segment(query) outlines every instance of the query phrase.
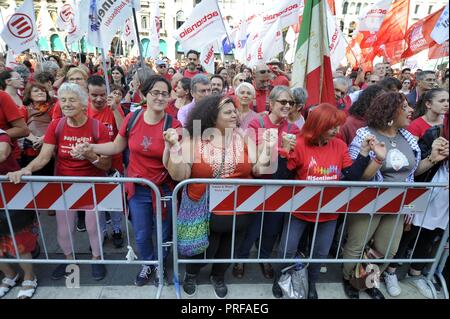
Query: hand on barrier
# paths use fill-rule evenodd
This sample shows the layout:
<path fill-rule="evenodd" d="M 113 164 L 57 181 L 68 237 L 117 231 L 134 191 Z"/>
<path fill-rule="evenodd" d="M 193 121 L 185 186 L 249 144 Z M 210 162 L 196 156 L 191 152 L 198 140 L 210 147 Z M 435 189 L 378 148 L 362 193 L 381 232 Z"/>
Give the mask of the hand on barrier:
<path fill-rule="evenodd" d="M 178 142 L 178 134 L 175 129 L 171 128 L 167 129 L 169 130 L 163 132 L 163 134 L 165 141 L 169 143 L 170 146 L 173 146 L 177 144 Z"/>
<path fill-rule="evenodd" d="M 283 132 L 282 135 L 282 148 L 288 152 L 289 152 L 295 147 L 296 143 L 296 135 L 294 134 L 290 134 Z"/>
<path fill-rule="evenodd" d="M 22 168 L 22 169 L 18 171 L 12 172 L 7 173 L 7 176 L 11 183 L 17 184 L 21 182 L 21 180 L 22 176 L 27 175 L 32 175 L 32 173 L 29 169 L 25 168 Z"/>

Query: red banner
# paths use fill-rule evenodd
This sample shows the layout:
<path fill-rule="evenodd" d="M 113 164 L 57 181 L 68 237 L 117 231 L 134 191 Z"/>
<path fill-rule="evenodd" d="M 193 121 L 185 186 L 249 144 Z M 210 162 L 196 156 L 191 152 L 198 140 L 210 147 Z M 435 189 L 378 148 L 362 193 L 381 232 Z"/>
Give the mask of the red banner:
<path fill-rule="evenodd" d="M 441 45 L 440 45 L 436 43 L 429 48 L 428 58 L 431 59 L 437 59 L 443 57 L 448 57 L 449 55 L 449 41 L 447 40 Z"/>

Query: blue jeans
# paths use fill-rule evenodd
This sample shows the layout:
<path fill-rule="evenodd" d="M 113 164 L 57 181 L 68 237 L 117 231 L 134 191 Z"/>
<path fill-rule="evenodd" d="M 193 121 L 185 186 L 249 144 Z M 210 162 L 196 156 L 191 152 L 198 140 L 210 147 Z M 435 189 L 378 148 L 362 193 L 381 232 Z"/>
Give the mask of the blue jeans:
<path fill-rule="evenodd" d="M 135 193 L 129 201 L 129 206 L 132 224 L 134 229 L 136 242 L 141 260 L 155 260 L 157 256 L 157 250 L 153 245 L 153 228 L 156 227 L 156 220 L 153 211 L 151 189 L 137 184 L 135 184 Z M 163 202 L 168 206 L 167 213 L 162 222 L 162 238 L 163 242 L 171 241 L 172 219 L 171 201 L 168 202 Z M 162 185 L 163 192 L 162 196 L 170 196 L 171 192 L 167 186 Z M 169 253 L 169 247 L 163 247 L 163 257 L 166 258 Z"/>
<path fill-rule="evenodd" d="M 123 212 L 119 211 L 111 211 L 109 212 L 111 219 L 111 224 L 113 232 L 120 232 L 121 230 L 121 225 Z M 103 211 L 99 212 L 99 218 L 100 228 L 103 234 L 107 233 L 106 215 L 106 211 Z"/>
<path fill-rule="evenodd" d="M 249 258 L 250 250 L 255 242 L 260 238 L 261 245 L 260 258 L 270 258 L 275 243 L 279 234 L 282 230 L 283 220 L 285 213 L 268 213 L 266 212 L 263 219 L 262 213 L 257 214 L 247 229 L 245 236 L 241 244 L 238 248 L 237 255 L 238 258 Z M 262 220 L 263 220 L 262 239 L 260 236 Z M 260 249 L 258 245 L 256 249 Z"/>
<path fill-rule="evenodd" d="M 278 251 L 278 257 L 287 259 L 295 257 L 299 241 L 308 225 L 313 223 L 301 220 L 293 216 L 291 218 L 289 230 L 289 235 L 288 239 L 289 214 L 286 214 L 282 235 Z M 323 259 L 327 258 L 333 239 L 337 221 L 333 220 L 334 221 L 322 222 L 318 223 L 313 255 L 312 258 L 317 259 Z M 308 273 L 309 281 L 314 283 L 317 281 L 320 270 L 320 263 L 310 263 Z"/>

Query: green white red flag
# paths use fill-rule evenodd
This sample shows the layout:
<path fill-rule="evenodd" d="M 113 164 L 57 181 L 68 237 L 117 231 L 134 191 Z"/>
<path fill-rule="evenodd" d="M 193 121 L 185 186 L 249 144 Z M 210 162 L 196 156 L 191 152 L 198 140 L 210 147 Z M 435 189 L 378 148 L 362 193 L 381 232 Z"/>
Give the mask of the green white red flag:
<path fill-rule="evenodd" d="M 308 105 L 314 105 L 320 103 L 335 103 L 330 56 L 327 26 L 327 21 L 326 0 L 312 0 L 310 1 L 305 1 L 305 5 L 299 37 L 294 61 L 292 83 L 292 87 L 304 87 L 308 92 Z"/>

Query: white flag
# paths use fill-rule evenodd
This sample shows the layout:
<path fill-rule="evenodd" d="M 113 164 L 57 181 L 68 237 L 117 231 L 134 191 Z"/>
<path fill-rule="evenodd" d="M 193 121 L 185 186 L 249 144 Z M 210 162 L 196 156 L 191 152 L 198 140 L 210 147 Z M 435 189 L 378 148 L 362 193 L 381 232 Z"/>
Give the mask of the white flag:
<path fill-rule="evenodd" d="M 19 54 L 15 54 L 11 49 L 8 49 L 5 64 L 5 66 L 11 69 L 13 69 L 21 63 L 16 62 L 18 61 L 16 60 Z"/>
<path fill-rule="evenodd" d="M 73 0 L 68 0 L 65 4 L 59 3 L 57 10 L 57 14 L 56 25 L 60 30 L 65 31 L 69 33 L 74 29 L 74 16 L 76 11 L 75 9 L 75 5 Z"/>
<path fill-rule="evenodd" d="M 132 16 L 132 0 L 113 1 L 111 0 L 90 0 L 89 11 L 88 36 L 88 42 L 94 46 L 105 49 L 107 51 L 109 50 L 112 40 L 118 29 L 124 26 L 127 19 Z"/>
<path fill-rule="evenodd" d="M 15 1 L 13 1 L 5 11 L 3 8 L 0 8 L 1 19 L 0 24 L 0 33 L 2 32 L 4 25 L 15 12 L 17 7 L 16 6 Z"/>
<path fill-rule="evenodd" d="M 87 13 L 89 12 L 89 2 L 85 0 L 74 0 L 73 4 L 75 9 L 75 13 L 72 18 L 71 28 L 67 32 L 67 44 L 71 44 L 80 40 L 87 33 L 89 24 L 89 17 Z"/>
<path fill-rule="evenodd" d="M 159 34 L 161 25 L 160 24 L 160 15 L 159 0 L 156 0 L 154 4 L 154 8 L 152 11 L 150 18 L 151 29 L 150 32 L 150 42 L 149 47 L 150 45 L 149 51 L 150 57 L 154 58 L 158 58 L 160 52 L 159 39 Z"/>
<path fill-rule="evenodd" d="M 133 18 L 131 17 L 126 20 L 125 25 L 122 32 L 122 39 L 130 45 L 133 40 L 135 44 L 137 41 L 136 35 L 134 27 Z"/>
<path fill-rule="evenodd" d="M 279 21 L 280 30 L 292 25 L 299 23 L 299 16 L 303 15 L 304 4 L 304 0 L 284 0 L 282 1 L 277 1 L 275 5 L 270 9 L 266 12 L 262 14 L 263 18 L 263 24 L 269 27 L 275 22 Z"/>
<path fill-rule="evenodd" d="M 8 20 L 5 24 L 5 26 L 0 35 L 3 39 L 14 52 L 20 53 L 28 49 L 36 47 L 37 45 L 38 34 L 35 19 L 35 14 L 32 0 L 25 0 L 21 6 L 16 11 Z"/>
<path fill-rule="evenodd" d="M 376 32 L 380 29 L 382 23 L 390 7 L 393 0 L 380 0 L 367 8 L 358 18 L 360 21 L 358 30 L 361 32 L 363 31 Z"/>
<path fill-rule="evenodd" d="M 216 0 L 204 0 L 194 8 L 190 16 L 180 28 L 176 30 L 174 38 L 178 41 L 186 52 L 192 49 L 197 50 L 206 46 L 215 40 L 222 39 L 226 32 L 219 8 Z"/>
<path fill-rule="evenodd" d="M 47 5 L 47 1 L 44 1 L 41 6 L 39 13 L 37 17 L 37 25 L 38 31 L 40 36 L 46 36 L 50 34 L 50 29 L 54 27 L 52 18 L 51 17 L 48 11 Z"/>
<path fill-rule="evenodd" d="M 205 68 L 206 72 L 210 74 L 214 74 L 215 72 L 214 58 L 216 57 L 214 55 L 216 40 L 208 45 L 203 47 L 200 53 L 200 61 L 201 65 Z"/>
<path fill-rule="evenodd" d="M 331 66 L 333 71 L 337 69 L 341 64 L 341 62 L 345 59 L 346 55 L 346 51 L 347 45 L 343 36 L 336 22 L 336 18 L 332 14 L 330 9 L 326 2 L 327 12 L 327 22 L 329 38 L 330 53 L 331 59 Z"/>
<path fill-rule="evenodd" d="M 447 4 L 430 35 L 433 40 L 435 41 L 440 45 L 444 43 L 445 41 L 449 39 L 449 4 Z"/>
<path fill-rule="evenodd" d="M 277 22 L 272 24 L 270 28 L 264 35 L 260 34 L 256 34 L 254 38 L 252 38 L 248 45 L 249 45 L 247 53 L 246 62 L 246 66 L 253 67 L 261 63 L 265 63 L 277 55 L 284 50 L 284 46 L 283 41 L 282 32 L 280 28 L 280 21 L 278 20 Z"/>

